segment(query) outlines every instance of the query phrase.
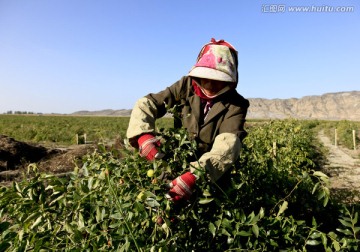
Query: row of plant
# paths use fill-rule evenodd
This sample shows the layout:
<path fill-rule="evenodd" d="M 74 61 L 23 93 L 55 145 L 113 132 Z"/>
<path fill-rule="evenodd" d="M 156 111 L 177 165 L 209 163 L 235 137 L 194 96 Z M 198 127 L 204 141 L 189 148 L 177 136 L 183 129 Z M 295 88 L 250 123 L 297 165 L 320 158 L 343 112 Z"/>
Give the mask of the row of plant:
<path fill-rule="evenodd" d="M 354 149 L 354 140 L 353 131 L 355 131 L 355 144 L 358 150 L 360 146 L 360 122 L 350 121 L 346 120 L 342 120 L 340 121 L 330 121 L 322 123 L 321 126 L 325 133 L 332 141 L 335 145 L 335 129 L 337 134 L 336 139 L 338 144 L 349 149 Z"/>
<path fill-rule="evenodd" d="M 81 136 L 81 138 L 85 132 L 92 141 L 100 141 L 106 139 L 114 139 L 117 137 L 123 137 L 127 127 L 129 118 L 115 117 L 96 117 L 64 116 L 20 115 L 0 115 L 2 122 L 0 126 L 0 133 L 15 138 L 20 141 L 29 141 L 39 143 L 45 143 L 49 144 L 54 143 L 60 145 L 67 145 L 76 144 L 76 135 Z"/>
<path fill-rule="evenodd" d="M 0 190 L 0 251 L 207 251 L 358 251 L 360 225 L 358 221 L 359 205 L 344 205 L 331 197 L 328 187 L 328 177 L 319 170 L 318 161 L 322 158 L 313 145 L 313 135 L 303 123 L 291 120 L 264 122 L 250 128 L 239 158 L 227 175 L 215 184 L 202 177 L 198 179 L 196 190 L 189 201 L 177 205 L 166 198 L 167 183 L 188 169 L 188 158 L 193 155 L 196 144 L 188 139 L 185 130 L 165 129 L 160 132 L 163 138 L 162 151 L 167 154 L 163 160 L 148 162 L 134 153 L 130 146 L 119 160 L 119 150 L 108 150 L 100 145 L 99 151 L 86 156 L 82 167 L 76 167 L 71 176 L 62 178 L 47 174 L 38 173 L 34 164 L 28 167 L 32 178 Z"/>
<path fill-rule="evenodd" d="M 83 137 L 86 133 L 88 140 L 94 142 L 112 141 L 115 139 L 123 139 L 129 122 L 129 117 L 107 117 L 85 116 L 70 116 L 64 115 L 60 116 L 42 115 L 0 115 L 1 124 L 0 125 L 0 134 L 9 136 L 21 141 L 29 141 L 39 143 L 69 145 L 77 143 L 76 134 L 81 142 L 84 141 Z M 303 121 L 305 127 L 316 128 L 317 131 L 324 130 L 325 134 L 334 141 L 335 137 L 335 129 L 337 129 L 337 134 L 338 144 L 353 150 L 353 140 L 352 131 L 356 130 L 356 142 L 358 147 L 360 144 L 360 122 L 341 120 L 343 121 L 328 121 L 310 120 L 308 121 Z M 163 118 L 157 121 L 158 128 L 170 128 L 173 124 L 172 118 Z M 253 120 L 248 123 L 249 126 L 256 125 L 263 122 L 262 120 Z"/>
<path fill-rule="evenodd" d="M 84 142 L 84 134 L 86 134 L 89 141 L 94 142 L 98 142 L 113 141 L 119 138 L 124 139 L 129 120 L 129 117 L 107 117 L 85 116 L 64 116 L 34 115 L 0 115 L 0 134 L 6 135 L 14 138 L 20 141 L 26 141 L 44 144 L 67 145 L 76 144 L 79 139 L 80 144 Z M 164 118 L 158 122 L 159 127 L 168 127 L 172 122 L 170 118 Z"/>

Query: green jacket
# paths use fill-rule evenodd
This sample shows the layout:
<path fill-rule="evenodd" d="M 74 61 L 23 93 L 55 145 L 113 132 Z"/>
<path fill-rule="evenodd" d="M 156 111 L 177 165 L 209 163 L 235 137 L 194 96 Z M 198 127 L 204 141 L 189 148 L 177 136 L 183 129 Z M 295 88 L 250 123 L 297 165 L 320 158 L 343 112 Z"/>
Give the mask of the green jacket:
<path fill-rule="evenodd" d="M 244 128 L 245 118 L 249 105 L 249 101 L 244 98 L 234 89 L 230 90 L 216 98 L 212 107 L 207 116 L 205 122 L 203 119 L 201 103 L 201 99 L 195 94 L 191 83 L 193 78 L 185 76 L 166 89 L 156 94 L 152 93 L 138 100 L 133 109 L 131 116 L 127 133 L 127 137 L 131 140 L 143 133 L 155 131 L 155 120 L 165 115 L 168 108 L 173 108 L 176 104 L 179 108 L 181 120 L 177 124 L 185 128 L 189 133 L 190 137 L 196 140 L 198 144 L 201 157 L 195 162 L 191 163 L 192 171 L 196 168 L 205 168 L 211 180 L 214 181 L 218 180 L 238 158 L 241 146 L 241 141 L 247 134 Z"/>

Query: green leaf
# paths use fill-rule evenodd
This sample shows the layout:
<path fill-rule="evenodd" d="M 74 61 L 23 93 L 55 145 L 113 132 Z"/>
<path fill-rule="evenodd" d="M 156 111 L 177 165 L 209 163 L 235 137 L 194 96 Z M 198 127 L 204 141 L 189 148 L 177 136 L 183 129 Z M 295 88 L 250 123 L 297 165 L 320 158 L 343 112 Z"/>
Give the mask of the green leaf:
<path fill-rule="evenodd" d="M 96 209 L 96 221 L 98 222 L 102 221 L 102 216 L 99 206 L 97 206 Z"/>
<path fill-rule="evenodd" d="M 258 224 L 257 226 L 256 224 L 252 226 L 252 231 L 256 237 L 257 239 L 259 235 L 259 229 Z"/>
<path fill-rule="evenodd" d="M 214 238 L 216 233 L 216 228 L 214 224 L 211 222 L 209 224 L 209 229 L 211 233 L 213 236 Z"/>
<path fill-rule="evenodd" d="M 83 228 L 85 226 L 84 221 L 83 215 L 80 213 L 79 212 L 78 223 L 79 228 Z"/>
<path fill-rule="evenodd" d="M 326 196 L 326 194 L 324 190 L 323 190 L 319 192 L 317 198 L 319 200 Z"/>
<path fill-rule="evenodd" d="M 166 233 L 166 237 L 168 237 L 170 233 L 170 229 L 166 222 L 162 224 L 161 227 L 165 232 Z"/>
<path fill-rule="evenodd" d="M 14 182 L 15 187 L 18 192 L 21 193 L 22 191 L 18 183 L 16 182 Z"/>
<path fill-rule="evenodd" d="M 145 204 L 151 207 L 151 208 L 155 207 L 159 207 L 161 205 L 153 198 L 147 198 L 145 202 Z"/>
<path fill-rule="evenodd" d="M 358 220 L 358 212 L 355 213 L 352 223 L 353 223 L 354 226 L 357 222 Z"/>
<path fill-rule="evenodd" d="M 138 212 L 143 212 L 145 209 L 144 205 L 142 203 L 135 201 L 134 204 L 134 209 Z"/>
<path fill-rule="evenodd" d="M 156 199 L 156 195 L 149 191 L 139 191 L 141 192 L 137 195 L 137 199 L 140 200 L 144 201 L 148 199 L 148 198 L 152 198 Z"/>
<path fill-rule="evenodd" d="M 104 170 L 102 170 L 98 177 L 100 180 L 104 180 L 106 177 L 106 171 Z"/>
<path fill-rule="evenodd" d="M 313 216 L 312 221 L 312 226 L 315 228 L 317 228 L 317 223 L 315 218 Z"/>
<path fill-rule="evenodd" d="M 317 240 L 308 240 L 307 239 L 306 244 L 312 246 L 316 246 L 320 244 L 321 244 L 321 242 Z"/>
<path fill-rule="evenodd" d="M 204 190 L 203 192 L 203 196 L 208 197 L 212 196 L 210 192 L 208 190 Z"/>
<path fill-rule="evenodd" d="M 322 172 L 318 171 L 316 171 L 312 174 L 315 176 L 320 177 L 324 177 L 328 178 L 328 176 Z"/>
<path fill-rule="evenodd" d="M 230 229 L 232 228 L 231 225 L 231 221 L 229 219 L 225 218 L 223 218 L 221 224 L 223 227 Z"/>
<path fill-rule="evenodd" d="M 83 165 L 82 171 L 84 176 L 87 177 L 89 174 L 88 170 L 85 165 L 84 167 Z"/>
<path fill-rule="evenodd" d="M 116 222 L 108 226 L 111 228 L 116 228 L 122 225 L 122 223 L 120 222 Z"/>
<path fill-rule="evenodd" d="M 353 234 L 350 230 L 346 229 L 338 229 L 340 228 L 336 229 L 337 231 L 349 236 L 352 236 Z"/>
<path fill-rule="evenodd" d="M 24 233 L 24 230 L 22 229 L 18 231 L 19 242 L 20 241 L 22 241 Z"/>
<path fill-rule="evenodd" d="M 332 243 L 336 251 L 340 251 L 341 248 L 339 242 L 338 243 L 335 239 L 333 242 L 334 243 Z"/>
<path fill-rule="evenodd" d="M 320 182 L 317 182 L 314 186 L 312 192 L 313 195 L 315 193 L 317 189 L 320 184 Z"/>
<path fill-rule="evenodd" d="M 225 235 L 229 237 L 232 235 L 224 228 L 221 229 L 221 234 Z"/>
<path fill-rule="evenodd" d="M 213 201 L 215 199 L 213 198 L 202 198 L 199 200 L 199 204 L 207 204 Z"/>
<path fill-rule="evenodd" d="M 259 213 L 259 218 L 262 219 L 265 215 L 265 211 L 263 207 L 261 207 Z"/>
<path fill-rule="evenodd" d="M 61 195 L 49 203 L 49 206 L 53 205 L 54 203 L 63 199 L 63 197 L 64 199 L 66 195 L 64 194 Z"/>
<path fill-rule="evenodd" d="M 42 220 L 42 216 L 39 216 L 33 224 L 30 229 L 34 229 L 37 225 L 39 225 Z"/>
<path fill-rule="evenodd" d="M 23 222 L 26 224 L 27 223 L 34 219 L 40 215 L 40 212 L 36 211 L 35 211 L 27 217 Z"/>
<path fill-rule="evenodd" d="M 129 251 L 130 244 L 131 243 L 127 241 L 123 246 L 122 245 L 119 251 L 121 252 L 125 251 Z"/>
<path fill-rule="evenodd" d="M 74 232 L 72 227 L 69 223 L 65 223 L 65 227 L 64 225 L 66 231 L 71 234 L 75 233 Z"/>
<path fill-rule="evenodd" d="M 237 235 L 243 236 L 247 236 L 245 237 L 250 236 L 251 236 L 251 233 L 243 230 L 239 232 L 238 231 Z"/>
<path fill-rule="evenodd" d="M 322 233 L 317 231 L 315 231 L 311 233 L 310 238 L 315 239 L 319 238 L 320 236 L 321 238 Z"/>
<path fill-rule="evenodd" d="M 123 218 L 121 214 L 119 213 L 114 214 L 110 215 L 110 218 L 113 219 L 122 220 Z"/>
<path fill-rule="evenodd" d="M 327 196 L 325 196 L 323 203 L 323 205 L 325 208 L 328 203 L 329 199 L 329 197 Z"/>
<path fill-rule="evenodd" d="M 91 190 L 92 189 L 93 181 L 94 178 L 93 177 L 89 177 L 88 182 L 88 189 Z"/>
<path fill-rule="evenodd" d="M 325 248 L 327 245 L 327 238 L 326 234 L 322 233 L 321 234 L 321 239 L 322 243 L 324 246 Z"/>
<path fill-rule="evenodd" d="M 137 195 L 136 199 L 142 201 L 146 199 L 146 196 L 144 192 L 142 191 Z"/>
<path fill-rule="evenodd" d="M 271 239 L 270 240 L 270 245 L 273 247 L 278 247 L 279 245 L 278 244 L 275 240 Z"/>
<path fill-rule="evenodd" d="M 284 201 L 279 210 L 277 214 L 277 217 L 281 215 L 288 207 L 288 202 L 286 201 Z"/>
<path fill-rule="evenodd" d="M 339 219 L 339 220 L 343 226 L 349 227 L 352 228 L 352 224 L 342 219 Z"/>
<path fill-rule="evenodd" d="M 247 222 L 248 225 L 252 225 L 257 223 L 259 219 L 259 217 L 257 214 L 256 216 L 254 212 L 251 212 L 248 217 L 249 219 Z"/>
<path fill-rule="evenodd" d="M 337 239 L 337 235 L 333 232 L 329 232 L 328 235 L 332 240 L 336 240 Z"/>

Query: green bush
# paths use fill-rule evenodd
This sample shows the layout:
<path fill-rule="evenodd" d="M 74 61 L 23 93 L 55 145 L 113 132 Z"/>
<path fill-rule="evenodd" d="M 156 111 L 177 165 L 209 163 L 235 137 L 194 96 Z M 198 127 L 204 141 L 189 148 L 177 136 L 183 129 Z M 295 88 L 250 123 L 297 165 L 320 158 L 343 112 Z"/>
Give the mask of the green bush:
<path fill-rule="evenodd" d="M 357 147 L 358 148 L 360 140 L 359 135 L 360 127 L 360 123 L 358 122 L 351 121 L 345 120 L 341 120 L 343 121 L 328 122 L 323 124 L 325 127 L 325 131 L 327 135 L 331 138 L 332 142 L 335 142 L 335 128 L 337 132 L 337 143 L 349 149 L 354 149 L 353 135 L 353 131 L 354 129 L 356 133 L 355 136 L 355 140 Z"/>
<path fill-rule="evenodd" d="M 118 159 L 118 150 L 108 150 L 100 145 L 100 150 L 86 156 L 82 167 L 76 167 L 69 177 L 62 178 L 51 175 L 37 173 L 35 164 L 28 168 L 33 177 L 20 183 L 14 183 L 13 187 L 0 189 L 0 251 L 102 251 L 106 250 L 131 251 L 358 251 L 360 227 L 358 223 L 359 206 L 341 206 L 329 199 L 328 178 L 317 169 L 316 154 L 311 146 L 311 137 L 298 121 L 276 121 L 262 124 L 251 129 L 245 141 L 239 160 L 224 178 L 216 184 L 211 183 L 204 177 L 198 180 L 196 189 L 190 201 L 182 204 L 175 204 L 165 198 L 167 182 L 187 170 L 189 156 L 193 155 L 196 144 L 188 140 L 185 130 L 160 130 L 165 140 L 161 150 L 167 154 L 164 160 L 147 162 L 130 149 L 126 150 L 122 159 Z M 168 180 L 159 179 L 162 174 Z M 154 174 L 148 173 L 152 169 Z"/>

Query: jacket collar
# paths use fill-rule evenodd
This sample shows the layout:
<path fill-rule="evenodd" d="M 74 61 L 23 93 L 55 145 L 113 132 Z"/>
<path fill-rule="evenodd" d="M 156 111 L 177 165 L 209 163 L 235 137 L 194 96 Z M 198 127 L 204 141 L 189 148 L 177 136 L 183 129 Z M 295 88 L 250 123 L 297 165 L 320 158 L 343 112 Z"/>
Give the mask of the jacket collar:
<path fill-rule="evenodd" d="M 201 100 L 199 96 L 195 95 L 194 95 L 189 98 L 189 103 L 191 107 L 191 112 L 195 118 L 197 120 L 195 121 L 200 121 L 200 114 Z"/>
<path fill-rule="evenodd" d="M 210 122 L 219 114 L 226 109 L 225 105 L 221 102 L 216 102 L 212 107 L 208 113 L 206 120 L 204 121 L 204 125 L 208 124 Z"/>
<path fill-rule="evenodd" d="M 206 120 L 203 123 L 203 125 L 205 125 L 212 121 L 216 116 L 226 109 L 226 106 L 220 101 L 216 101 L 208 113 Z M 199 96 L 195 95 L 194 95 L 190 97 L 189 96 L 189 101 L 191 108 L 191 112 L 195 118 L 198 123 L 200 120 L 201 100 Z"/>

